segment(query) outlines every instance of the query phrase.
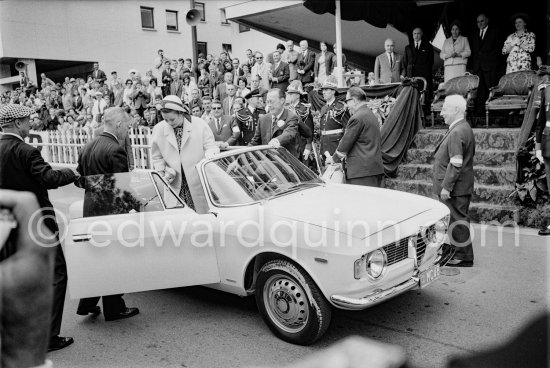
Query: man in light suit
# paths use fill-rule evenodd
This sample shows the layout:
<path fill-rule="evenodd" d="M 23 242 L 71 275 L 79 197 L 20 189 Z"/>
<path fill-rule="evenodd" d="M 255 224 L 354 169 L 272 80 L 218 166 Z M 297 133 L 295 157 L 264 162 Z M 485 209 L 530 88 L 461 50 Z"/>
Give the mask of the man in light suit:
<path fill-rule="evenodd" d="M 394 52 L 395 42 L 391 39 L 387 39 L 384 44 L 386 52 L 376 57 L 374 70 L 375 76 L 375 83 L 378 84 L 393 83 L 400 82 L 404 75 L 402 56 Z"/>
<path fill-rule="evenodd" d="M 233 105 L 235 99 L 236 89 L 235 85 L 229 83 L 226 87 L 227 96 L 226 98 L 222 100 L 222 106 L 223 114 L 226 115 L 233 115 L 234 112 Z"/>
<path fill-rule="evenodd" d="M 381 149 L 381 140 L 379 124 L 377 119 L 371 110 L 366 104 L 366 94 L 360 87 L 351 87 L 348 91 L 346 97 L 347 105 L 352 115 L 348 122 L 344 133 L 333 156 L 326 159 L 327 164 L 344 161 L 344 165 L 346 176 L 346 183 L 350 184 L 377 187 L 381 187 L 384 171 Z"/>
<path fill-rule="evenodd" d="M 300 42 L 300 54 L 298 55 L 297 70 L 298 78 L 302 83 L 304 85 L 308 83 L 312 83 L 314 80 L 314 75 L 313 77 L 315 59 L 316 55 L 308 50 L 308 43 L 305 39 Z"/>
<path fill-rule="evenodd" d="M 290 82 L 298 78 L 297 70 L 297 66 L 298 58 L 299 53 L 294 49 L 294 43 L 291 39 L 286 42 L 286 50 L 281 56 L 283 61 L 289 65 L 289 69 L 290 73 L 289 82 Z"/>
<path fill-rule="evenodd" d="M 260 86 L 265 89 L 270 89 L 269 75 L 272 69 L 272 64 L 264 61 L 262 52 L 255 52 L 255 60 L 256 60 L 255 64 L 252 68 L 251 73 L 252 78 L 257 75 L 261 76 Z"/>
<path fill-rule="evenodd" d="M 225 148 L 228 146 L 236 146 L 240 138 L 241 132 L 237 120 L 233 117 L 224 113 L 223 111 L 221 102 L 215 99 L 212 103 L 212 107 L 213 117 L 209 120 L 208 124 L 213 133 L 216 144 L 218 144 L 220 148 Z"/>
<path fill-rule="evenodd" d="M 223 101 L 227 96 L 227 90 L 226 92 L 227 85 L 229 85 L 233 84 L 232 82 L 233 78 L 233 74 L 230 72 L 226 72 L 224 75 L 224 82 L 217 85 L 214 90 L 214 99 L 219 99 L 217 100 Z"/>
<path fill-rule="evenodd" d="M 290 70 L 288 64 L 281 60 L 281 55 L 279 51 L 274 51 L 272 55 L 273 55 L 274 63 L 272 72 L 269 77 L 271 81 L 271 87 L 280 89 L 285 92 L 289 84 Z"/>
<path fill-rule="evenodd" d="M 474 258 L 473 249 L 470 234 L 469 206 L 474 189 L 474 173 L 473 166 L 475 151 L 475 138 L 471 127 L 465 119 L 466 101 L 461 95 L 451 95 L 446 97 L 442 109 L 441 114 L 449 128 L 443 139 L 436 147 L 434 152 L 433 181 L 433 192 L 450 209 L 449 240 L 455 251 L 453 258 L 448 262 L 446 266 L 463 267 L 472 267 Z"/>
<path fill-rule="evenodd" d="M 251 146 L 268 144 L 276 148 L 283 147 L 287 149 L 293 156 L 298 157 L 297 149 L 299 136 L 298 135 L 298 116 L 284 107 L 285 99 L 284 93 L 279 89 L 273 89 L 268 92 L 265 105 L 269 106 L 269 112 L 265 115 L 260 116 L 259 121 L 254 136 L 248 145 Z"/>

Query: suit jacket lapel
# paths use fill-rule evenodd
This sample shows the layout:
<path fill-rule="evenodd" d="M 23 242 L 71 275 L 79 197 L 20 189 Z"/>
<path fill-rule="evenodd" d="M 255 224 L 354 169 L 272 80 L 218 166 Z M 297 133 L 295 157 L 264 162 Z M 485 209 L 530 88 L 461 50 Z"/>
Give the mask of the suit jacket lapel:
<path fill-rule="evenodd" d="M 166 124 L 168 125 L 164 128 L 164 133 L 167 138 L 168 143 L 172 145 L 178 152 L 179 150 L 179 149 L 177 145 L 177 141 L 175 135 L 175 133 L 173 129 L 170 125 Z"/>
<path fill-rule="evenodd" d="M 185 118 L 184 123 L 182 137 L 181 147 L 183 147 L 188 139 L 189 139 L 191 130 L 191 122 L 190 122 L 186 119 Z"/>
<path fill-rule="evenodd" d="M 279 119 L 277 119 L 273 125 L 272 130 L 272 134 L 273 136 L 275 132 L 281 128 L 278 126 L 278 122 L 279 120 L 286 121 L 287 116 L 287 112 L 286 108 L 283 108 L 283 112 Z M 272 121 L 272 118 L 271 119 Z"/>

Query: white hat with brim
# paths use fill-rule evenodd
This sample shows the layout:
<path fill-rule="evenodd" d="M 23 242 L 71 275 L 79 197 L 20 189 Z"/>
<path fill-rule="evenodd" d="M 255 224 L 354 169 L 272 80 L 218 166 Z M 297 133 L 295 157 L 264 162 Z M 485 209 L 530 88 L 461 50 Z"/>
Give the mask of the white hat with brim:
<path fill-rule="evenodd" d="M 169 95 L 165 97 L 164 97 L 161 104 L 163 109 L 165 109 L 177 111 L 185 113 L 189 113 L 189 111 L 187 107 L 183 104 L 180 98 L 174 95 Z"/>

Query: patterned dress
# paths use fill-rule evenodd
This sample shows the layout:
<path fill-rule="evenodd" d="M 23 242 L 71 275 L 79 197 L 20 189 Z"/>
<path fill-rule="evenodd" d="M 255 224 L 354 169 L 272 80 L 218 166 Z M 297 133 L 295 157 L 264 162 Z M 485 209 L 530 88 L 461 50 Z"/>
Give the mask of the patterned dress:
<path fill-rule="evenodd" d="M 194 202 L 193 201 L 190 190 L 188 185 L 183 167 L 181 167 L 182 179 L 180 191 L 179 190 L 179 195 L 183 200 L 191 209 L 195 210 Z M 183 131 L 183 126 L 174 128 L 174 130 L 178 147 L 181 153 L 181 146 Z"/>
<path fill-rule="evenodd" d="M 502 51 L 504 55 L 508 54 L 507 63 L 506 74 L 518 71 L 531 70 L 531 54 L 535 49 L 535 33 L 525 31 L 520 35 L 516 32 L 508 36 L 504 44 Z"/>

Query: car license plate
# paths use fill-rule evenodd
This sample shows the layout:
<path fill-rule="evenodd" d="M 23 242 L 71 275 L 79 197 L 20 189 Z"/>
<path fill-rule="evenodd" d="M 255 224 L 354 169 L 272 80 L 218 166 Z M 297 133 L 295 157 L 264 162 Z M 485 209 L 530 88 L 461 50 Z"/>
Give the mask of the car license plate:
<path fill-rule="evenodd" d="M 439 265 L 435 265 L 420 273 L 419 277 L 420 281 L 420 288 L 423 288 L 435 280 L 439 278 L 440 274 L 440 267 Z"/>

